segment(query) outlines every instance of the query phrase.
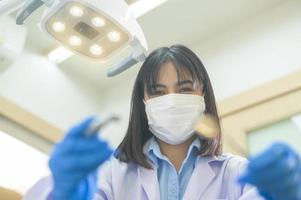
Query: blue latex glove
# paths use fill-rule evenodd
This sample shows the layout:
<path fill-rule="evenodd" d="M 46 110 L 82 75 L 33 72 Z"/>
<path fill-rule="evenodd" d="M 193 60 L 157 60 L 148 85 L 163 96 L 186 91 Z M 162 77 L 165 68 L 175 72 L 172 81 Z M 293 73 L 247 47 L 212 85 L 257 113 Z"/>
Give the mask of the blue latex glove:
<path fill-rule="evenodd" d="M 290 147 L 288 145 L 281 143 L 276 143 L 271 145 L 268 149 L 261 154 L 255 157 L 250 159 L 250 162 L 245 173 L 239 180 L 242 183 L 248 183 L 256 186 L 259 192 L 265 199 L 270 200 L 301 200 L 301 163 L 299 155 Z"/>
<path fill-rule="evenodd" d="M 111 156 L 112 151 L 106 142 L 98 138 L 97 134 L 89 137 L 85 136 L 85 132 L 94 118 L 90 117 L 72 128 L 69 131 L 61 142 L 56 145 L 49 162 L 49 166 L 53 176 L 54 186 L 52 193 L 52 200 L 91 200 L 96 191 L 97 175 L 97 168 Z"/>

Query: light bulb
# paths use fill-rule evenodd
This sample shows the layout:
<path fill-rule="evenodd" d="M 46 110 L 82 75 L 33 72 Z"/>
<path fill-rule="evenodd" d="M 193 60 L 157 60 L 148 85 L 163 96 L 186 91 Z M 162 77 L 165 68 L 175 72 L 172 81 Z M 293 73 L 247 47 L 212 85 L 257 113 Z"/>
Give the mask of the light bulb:
<path fill-rule="evenodd" d="M 93 17 L 91 21 L 92 23 L 95 27 L 101 27 L 105 26 L 105 20 L 102 18 L 98 17 L 94 17 L 94 19 Z"/>
<path fill-rule="evenodd" d="M 103 48 L 101 46 L 97 45 L 92 45 L 90 48 L 90 52 L 94 55 L 101 55 L 103 52 Z"/>
<path fill-rule="evenodd" d="M 75 17 L 81 17 L 83 14 L 84 13 L 82 8 L 77 6 L 72 6 L 70 9 L 70 14 Z"/>
<path fill-rule="evenodd" d="M 69 44 L 73 46 L 80 46 L 82 42 L 81 38 L 77 36 L 71 36 L 69 39 Z"/>
<path fill-rule="evenodd" d="M 56 32 L 61 32 L 65 31 L 66 27 L 65 24 L 59 21 L 55 22 L 52 24 L 53 31 L 54 30 Z"/>
<path fill-rule="evenodd" d="M 121 36 L 119 32 L 115 31 L 112 31 L 107 34 L 107 35 L 110 41 L 111 40 L 113 42 L 118 42 L 121 38 Z"/>

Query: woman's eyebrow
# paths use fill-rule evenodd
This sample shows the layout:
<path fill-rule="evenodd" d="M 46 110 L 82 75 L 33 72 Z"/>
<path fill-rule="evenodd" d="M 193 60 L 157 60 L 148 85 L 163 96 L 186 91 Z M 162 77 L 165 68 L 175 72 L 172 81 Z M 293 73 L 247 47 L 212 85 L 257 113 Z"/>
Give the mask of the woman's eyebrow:
<path fill-rule="evenodd" d="M 184 84 L 189 84 L 193 85 L 193 81 L 191 80 L 181 80 L 183 81 L 179 81 L 177 84 L 177 86 L 186 85 Z"/>
<path fill-rule="evenodd" d="M 150 88 L 154 89 L 162 87 L 160 88 L 166 88 L 166 86 L 162 84 L 154 84 L 153 86 L 152 84 Z"/>

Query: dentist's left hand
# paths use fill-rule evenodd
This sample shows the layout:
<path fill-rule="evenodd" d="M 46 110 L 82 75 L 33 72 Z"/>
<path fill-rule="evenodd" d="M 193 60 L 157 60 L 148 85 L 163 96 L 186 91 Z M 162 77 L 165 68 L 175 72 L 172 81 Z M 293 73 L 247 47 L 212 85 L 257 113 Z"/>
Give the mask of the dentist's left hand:
<path fill-rule="evenodd" d="M 54 186 L 52 193 L 52 200 L 91 200 L 97 189 L 97 168 L 108 159 L 112 154 L 112 150 L 107 143 L 107 142 L 98 138 L 97 134 L 87 137 L 85 134 L 93 119 L 92 117 L 86 119 L 69 130 L 64 139 L 56 145 L 50 159 L 49 166 L 53 176 Z"/>
<path fill-rule="evenodd" d="M 260 194 L 267 200 L 301 200 L 301 160 L 299 155 L 289 146 L 283 143 L 275 143 L 262 153 L 255 157 L 250 159 L 250 162 L 244 175 L 240 178 L 240 182 L 252 184 L 252 185 L 256 186 Z"/>

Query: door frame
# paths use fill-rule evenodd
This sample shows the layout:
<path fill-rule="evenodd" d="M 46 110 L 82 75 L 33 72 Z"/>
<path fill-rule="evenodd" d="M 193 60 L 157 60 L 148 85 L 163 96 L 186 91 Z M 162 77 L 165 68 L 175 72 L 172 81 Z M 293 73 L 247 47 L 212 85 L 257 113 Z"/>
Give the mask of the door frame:
<path fill-rule="evenodd" d="M 39 117 L 21 107 L 9 99 L 3 96 L 0 96 L 0 117 L 2 116 L 23 127 L 27 129 L 41 137 L 51 143 L 55 143 L 59 141 L 63 136 L 63 130 L 62 130 Z"/>

